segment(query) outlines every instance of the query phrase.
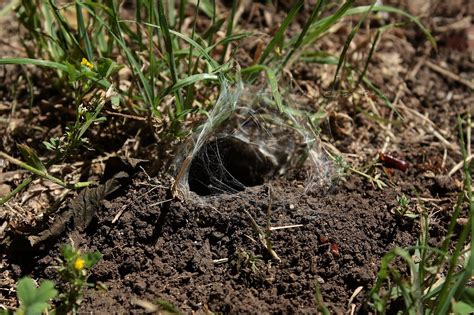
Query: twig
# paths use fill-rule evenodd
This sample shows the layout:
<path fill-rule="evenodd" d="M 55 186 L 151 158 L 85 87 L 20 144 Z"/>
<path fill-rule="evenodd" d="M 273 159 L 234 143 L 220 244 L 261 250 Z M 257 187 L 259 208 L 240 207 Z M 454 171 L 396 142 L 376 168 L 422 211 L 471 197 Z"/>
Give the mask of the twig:
<path fill-rule="evenodd" d="M 472 90 L 474 90 L 474 83 L 470 81 L 465 79 L 454 73 L 431 62 L 427 60 L 427 61 L 424 62 L 425 65 L 434 71 L 447 77 L 453 80 L 466 86 Z"/>
<path fill-rule="evenodd" d="M 128 206 L 129 206 L 130 203 L 127 204 L 122 206 L 121 208 L 114 217 L 111 223 L 114 224 L 115 224 L 120 217 Z"/>
<path fill-rule="evenodd" d="M 111 112 L 113 111 L 106 110 L 105 112 L 110 115 L 125 118 L 142 121 L 144 121 L 148 118 L 145 117 L 142 117 L 133 115 L 120 113 L 116 112 Z"/>
<path fill-rule="evenodd" d="M 425 56 L 421 58 L 409 73 L 407 77 L 408 80 L 410 80 L 414 81 L 421 67 L 425 62 L 427 58 L 426 56 Z"/>
<path fill-rule="evenodd" d="M 353 306 L 352 308 L 351 305 L 354 299 L 363 289 L 363 288 L 364 287 L 360 286 L 356 288 L 350 298 L 348 302 L 348 307 L 351 307 L 353 310 Z"/>
<path fill-rule="evenodd" d="M 0 227 L 0 237 L 4 238 L 3 237 L 3 234 L 8 224 L 8 223 L 9 222 L 5 221 L 4 222 Z"/>
<path fill-rule="evenodd" d="M 271 227 L 271 223 L 272 207 L 272 200 L 273 202 L 272 193 L 272 188 L 271 184 L 268 188 L 269 200 L 267 211 L 267 216 L 266 233 L 264 233 L 268 236 L 270 236 Z"/>
<path fill-rule="evenodd" d="M 403 105 L 404 109 L 418 117 L 428 124 L 424 130 L 430 133 L 439 140 L 447 147 L 454 151 L 454 152 L 459 153 L 459 148 L 458 148 L 453 144 L 446 140 L 440 132 L 435 129 L 437 128 L 436 124 L 427 117 L 419 112 L 413 109 L 408 107 L 405 105 Z"/>
<path fill-rule="evenodd" d="M 412 197 L 410 198 L 412 201 L 416 201 L 418 200 L 426 202 L 440 202 L 444 201 L 449 200 L 449 198 L 445 198 L 443 199 L 437 198 L 421 197 Z"/>
<path fill-rule="evenodd" d="M 249 218 L 252 226 L 256 233 L 257 233 L 262 244 L 267 250 L 272 257 L 280 262 L 281 260 L 273 249 L 272 250 L 271 244 L 266 233 L 264 232 L 256 222 L 248 211 L 249 210 L 243 209 Z"/>
<path fill-rule="evenodd" d="M 147 206 L 150 207 L 160 205 L 167 202 L 174 200 L 172 199 L 168 199 L 160 201 L 159 201 L 151 204 Z M 159 185 L 158 187 L 160 187 Z"/>
<path fill-rule="evenodd" d="M 433 28 L 438 34 L 443 33 L 452 30 L 462 30 L 470 27 L 471 25 L 471 21 L 472 17 L 471 16 L 467 16 L 461 20 L 457 20 L 453 23 L 447 25 L 437 26 L 436 27 L 436 23 L 434 23 Z"/>
<path fill-rule="evenodd" d="M 448 176 L 451 176 L 458 171 L 463 167 L 465 161 L 467 164 L 471 159 L 473 159 L 474 158 L 474 154 L 472 154 L 469 156 L 464 160 L 455 165 L 448 174 Z"/>
<path fill-rule="evenodd" d="M 228 262 L 230 260 L 227 258 L 220 258 L 222 259 L 217 259 L 213 260 L 214 265 L 215 264 L 219 264 Z"/>
<path fill-rule="evenodd" d="M 275 227 L 270 227 L 269 230 L 272 231 L 284 229 L 295 228 L 301 227 L 304 225 L 300 224 L 295 224 L 297 225 L 291 225 Z"/>

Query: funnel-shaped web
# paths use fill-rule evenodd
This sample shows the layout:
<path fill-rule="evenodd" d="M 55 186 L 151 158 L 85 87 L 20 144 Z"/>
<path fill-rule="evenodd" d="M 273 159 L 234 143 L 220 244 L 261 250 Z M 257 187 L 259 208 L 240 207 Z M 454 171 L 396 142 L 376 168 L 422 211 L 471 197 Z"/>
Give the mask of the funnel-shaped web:
<path fill-rule="evenodd" d="M 252 88 L 244 89 L 240 82 L 231 90 L 226 83 L 222 83 L 221 93 L 208 119 L 187 142 L 184 151 L 176 162 L 177 167 L 175 189 L 185 196 L 191 191 L 203 196 L 242 191 L 246 187 L 259 185 L 276 176 L 283 175 L 290 169 L 302 166 L 305 160 L 311 172 L 308 186 L 319 182 L 327 177 L 328 169 L 326 160 L 320 152 L 315 134 L 307 127 L 306 116 L 296 111 L 279 112 L 270 97 L 264 93 L 254 93 Z"/>

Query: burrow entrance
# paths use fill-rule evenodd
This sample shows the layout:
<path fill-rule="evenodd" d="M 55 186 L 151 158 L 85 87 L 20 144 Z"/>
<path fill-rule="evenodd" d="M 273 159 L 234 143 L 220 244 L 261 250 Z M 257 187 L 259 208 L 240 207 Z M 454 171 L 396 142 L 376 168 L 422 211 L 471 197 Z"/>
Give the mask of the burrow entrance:
<path fill-rule="evenodd" d="M 261 185 L 269 178 L 276 166 L 272 161 L 270 157 L 264 154 L 256 144 L 249 143 L 235 137 L 227 136 L 210 141 L 200 149 L 192 161 L 189 170 L 188 182 L 190 190 L 202 196 L 214 195 L 224 193 L 233 193 L 244 190 L 247 187 Z"/>

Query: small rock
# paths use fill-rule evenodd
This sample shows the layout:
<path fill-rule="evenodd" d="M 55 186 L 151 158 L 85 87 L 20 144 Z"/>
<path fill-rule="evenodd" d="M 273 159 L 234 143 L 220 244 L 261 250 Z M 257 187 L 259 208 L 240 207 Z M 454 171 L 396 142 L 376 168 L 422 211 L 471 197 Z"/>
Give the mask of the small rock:
<path fill-rule="evenodd" d="M 469 218 L 459 218 L 455 221 L 460 225 L 463 226 L 467 224 L 469 220 L 467 219 Z"/>

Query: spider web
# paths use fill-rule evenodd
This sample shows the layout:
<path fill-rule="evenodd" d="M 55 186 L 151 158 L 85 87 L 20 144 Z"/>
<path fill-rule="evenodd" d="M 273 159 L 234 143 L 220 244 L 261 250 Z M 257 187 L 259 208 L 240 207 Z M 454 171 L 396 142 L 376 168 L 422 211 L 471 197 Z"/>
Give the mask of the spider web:
<path fill-rule="evenodd" d="M 247 187 L 259 185 L 277 176 L 281 176 L 295 168 L 306 167 L 309 171 L 305 188 L 309 189 L 315 185 L 321 185 L 330 178 L 330 164 L 320 148 L 317 135 L 310 126 L 307 116 L 290 108 L 281 114 L 277 109 L 269 93 L 251 86 L 243 86 L 240 81 L 230 88 L 226 82 L 222 82 L 220 94 L 206 122 L 189 138 L 175 163 L 177 167 L 174 171 L 176 180 L 175 186 L 186 198 L 192 190 L 200 195 L 213 195 L 223 193 L 235 193 L 243 190 Z"/>

